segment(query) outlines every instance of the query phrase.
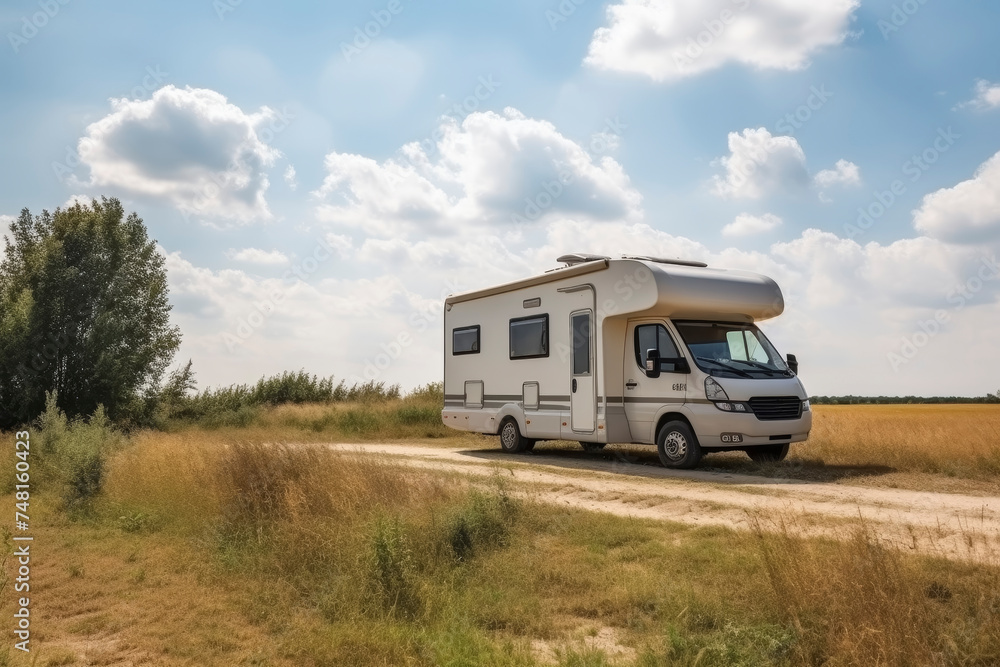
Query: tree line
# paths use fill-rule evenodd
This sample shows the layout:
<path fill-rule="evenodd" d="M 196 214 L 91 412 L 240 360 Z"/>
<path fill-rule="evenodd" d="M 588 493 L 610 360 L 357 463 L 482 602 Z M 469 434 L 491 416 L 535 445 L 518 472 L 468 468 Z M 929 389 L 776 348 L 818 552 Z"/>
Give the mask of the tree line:
<path fill-rule="evenodd" d="M 841 396 L 818 396 L 810 397 L 810 404 L 843 404 L 847 405 L 878 404 L 1000 404 L 1000 389 L 994 394 L 989 394 L 979 397 L 962 397 L 958 396 L 936 397 L 908 396 L 857 396 L 853 395 Z"/>

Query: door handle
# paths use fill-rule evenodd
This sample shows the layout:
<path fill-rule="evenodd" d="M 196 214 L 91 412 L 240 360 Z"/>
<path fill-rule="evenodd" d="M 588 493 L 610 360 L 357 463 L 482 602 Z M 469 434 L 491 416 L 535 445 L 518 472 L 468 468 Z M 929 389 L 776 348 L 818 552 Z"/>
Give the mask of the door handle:
<path fill-rule="evenodd" d="M 572 392 L 576 394 L 577 388 L 577 379 L 573 377 L 572 382 Z"/>
<path fill-rule="evenodd" d="M 636 382 L 634 381 L 630 381 L 626 383 L 626 388 L 629 389 L 633 389 L 638 386 Z"/>

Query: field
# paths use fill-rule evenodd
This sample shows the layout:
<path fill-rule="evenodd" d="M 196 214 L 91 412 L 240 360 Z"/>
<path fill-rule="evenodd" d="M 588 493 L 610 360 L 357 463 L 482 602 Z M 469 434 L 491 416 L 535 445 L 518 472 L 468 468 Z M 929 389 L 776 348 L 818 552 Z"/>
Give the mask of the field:
<path fill-rule="evenodd" d="M 825 537 L 804 537 L 801 515 L 746 512 L 739 528 L 617 516 L 551 503 L 544 487 L 519 481 L 546 460 L 590 466 L 585 474 L 546 464 L 552 475 L 571 475 L 568 486 L 596 477 L 647 483 L 662 494 L 689 492 L 702 482 L 686 477 L 643 479 L 655 470 L 650 451 L 621 447 L 597 456 L 541 444 L 550 455 L 471 467 L 419 468 L 392 454 L 366 454 L 308 443 L 404 442 L 413 447 L 494 455 L 493 439 L 455 434 L 437 425 L 432 396 L 369 402 L 274 407 L 202 424 L 177 423 L 165 430 L 118 437 L 105 425 L 65 425 L 51 419 L 35 435 L 42 484 L 31 509 L 38 557 L 33 578 L 35 650 L 29 657 L 0 647 L 0 664 L 205 665 L 887 665 L 1000 664 L 1000 546 L 975 563 L 917 554 L 881 539 L 876 526 L 863 521 L 824 520 Z M 893 478 L 911 487 L 957 485 L 995 505 L 995 479 L 1000 453 L 1000 408 L 988 406 L 818 406 L 813 438 L 782 464 L 756 465 L 734 453 L 706 458 L 710 476 L 740 475 L 848 482 Z M 57 459 L 56 453 L 91 447 L 107 442 L 99 492 L 86 493 L 87 457 Z M 7 580 L 0 617 L 12 618 L 14 598 Z M 56 461 L 71 461 L 72 475 L 56 474 Z M 9 460 L 0 475 L 12 477 Z"/>

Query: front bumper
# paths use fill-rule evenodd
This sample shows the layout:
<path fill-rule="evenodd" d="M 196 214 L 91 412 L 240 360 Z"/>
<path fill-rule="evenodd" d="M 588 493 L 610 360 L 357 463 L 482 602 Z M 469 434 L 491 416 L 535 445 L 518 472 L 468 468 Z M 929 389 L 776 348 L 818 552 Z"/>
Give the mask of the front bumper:
<path fill-rule="evenodd" d="M 709 402 L 705 403 L 688 403 L 685 407 L 691 414 L 691 422 L 700 445 L 704 448 L 745 447 L 806 441 L 812 425 L 812 411 L 805 411 L 796 419 L 761 421 L 753 414 L 723 412 Z M 738 434 L 742 436 L 742 441 L 736 444 L 723 440 L 723 434 Z"/>

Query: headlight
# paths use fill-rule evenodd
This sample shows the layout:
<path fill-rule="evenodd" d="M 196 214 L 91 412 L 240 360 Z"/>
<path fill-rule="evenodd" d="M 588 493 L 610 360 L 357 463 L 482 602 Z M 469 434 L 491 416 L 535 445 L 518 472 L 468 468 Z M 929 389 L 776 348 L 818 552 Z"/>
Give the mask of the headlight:
<path fill-rule="evenodd" d="M 714 403 L 715 407 L 720 410 L 728 412 L 743 413 L 747 413 L 752 414 L 752 410 L 747 403 L 741 402 L 719 401 Z"/>
<path fill-rule="evenodd" d="M 802 410 L 803 412 L 810 411 L 810 401 L 807 399 L 802 402 Z"/>
<path fill-rule="evenodd" d="M 728 401 L 729 397 L 719 383 L 715 381 L 713 377 L 709 376 L 705 381 L 705 390 L 707 399 L 714 401 Z"/>

